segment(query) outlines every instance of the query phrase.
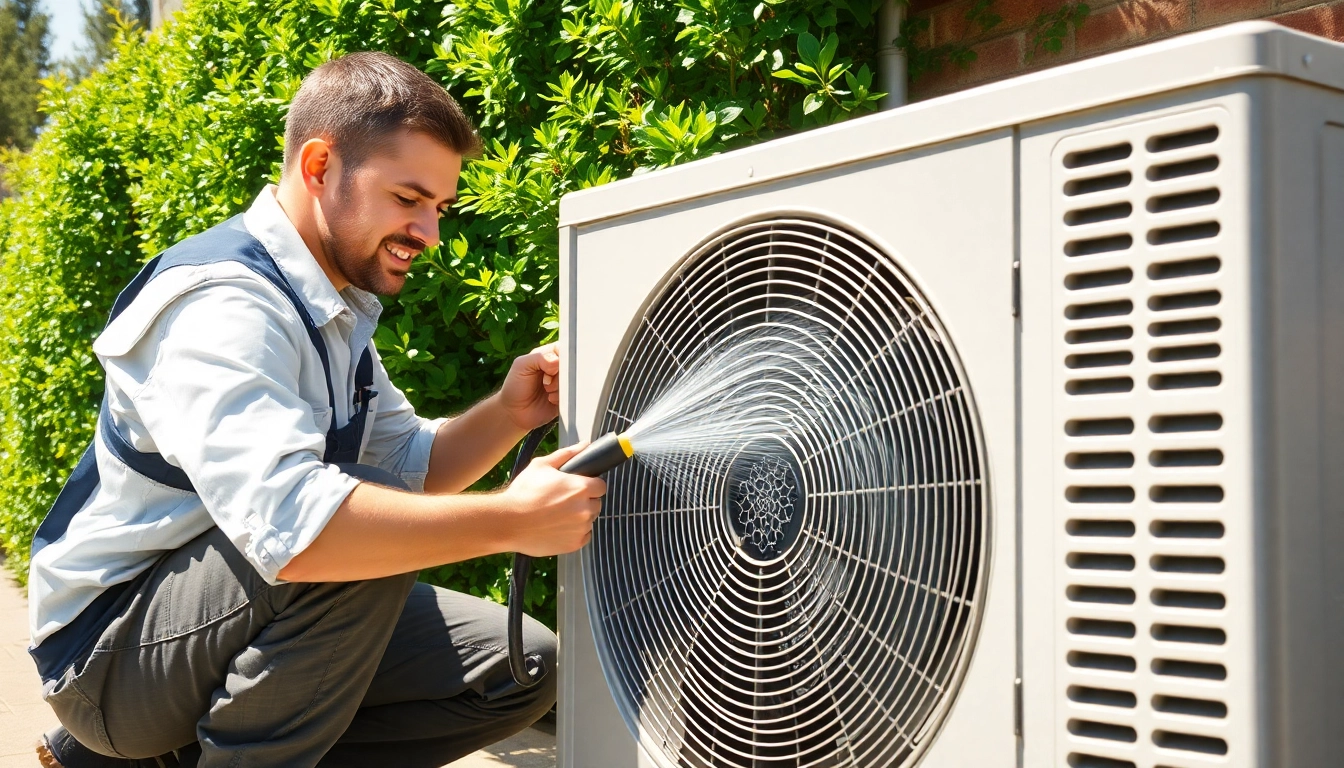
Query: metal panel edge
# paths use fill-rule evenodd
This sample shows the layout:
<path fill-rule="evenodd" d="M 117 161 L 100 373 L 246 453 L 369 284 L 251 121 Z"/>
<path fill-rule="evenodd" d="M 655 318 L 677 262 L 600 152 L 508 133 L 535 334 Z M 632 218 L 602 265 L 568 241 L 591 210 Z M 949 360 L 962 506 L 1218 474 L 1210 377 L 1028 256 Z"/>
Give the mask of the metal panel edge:
<path fill-rule="evenodd" d="M 922 146 L 1205 83 L 1249 75 L 1273 75 L 1310 81 L 1344 90 L 1344 67 L 1338 64 L 1344 45 L 1290 30 L 1272 23 L 1258 21 L 1237 23 L 1018 77 L 706 159 L 566 195 L 561 202 L 561 226 L 588 223 L 866 160 Z M 844 132 L 844 143 L 835 141 L 837 132 Z"/>

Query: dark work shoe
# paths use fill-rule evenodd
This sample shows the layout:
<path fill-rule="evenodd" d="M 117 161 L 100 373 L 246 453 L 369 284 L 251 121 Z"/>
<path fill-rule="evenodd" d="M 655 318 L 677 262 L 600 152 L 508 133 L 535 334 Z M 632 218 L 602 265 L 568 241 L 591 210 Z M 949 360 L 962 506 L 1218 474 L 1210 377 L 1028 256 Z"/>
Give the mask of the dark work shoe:
<path fill-rule="evenodd" d="M 62 725 L 41 736 L 36 748 L 39 764 L 44 768 L 187 768 L 195 765 L 199 750 L 195 746 L 154 758 L 140 759 L 130 759 L 107 756 L 89 749 L 76 740 Z M 183 753 L 191 752 L 190 758 L 179 763 L 177 755 Z"/>

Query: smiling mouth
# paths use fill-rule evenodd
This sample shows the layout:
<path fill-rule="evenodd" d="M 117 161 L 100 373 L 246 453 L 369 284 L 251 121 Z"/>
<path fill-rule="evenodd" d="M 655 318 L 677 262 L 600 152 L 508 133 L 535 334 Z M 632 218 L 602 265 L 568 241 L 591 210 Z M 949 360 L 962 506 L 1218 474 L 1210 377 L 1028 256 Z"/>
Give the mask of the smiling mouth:
<path fill-rule="evenodd" d="M 408 265 L 418 255 L 418 251 L 412 251 L 389 242 L 385 242 L 383 248 L 387 252 L 397 261 Z"/>

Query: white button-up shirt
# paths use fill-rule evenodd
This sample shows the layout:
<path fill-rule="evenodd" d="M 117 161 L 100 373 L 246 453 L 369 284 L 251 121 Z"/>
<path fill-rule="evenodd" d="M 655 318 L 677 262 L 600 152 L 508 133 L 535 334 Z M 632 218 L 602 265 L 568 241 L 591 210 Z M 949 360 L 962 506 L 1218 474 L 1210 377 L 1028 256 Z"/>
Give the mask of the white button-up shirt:
<path fill-rule="evenodd" d="M 392 385 L 371 341 L 382 308 L 376 296 L 351 286 L 337 293 L 275 198 L 274 186 L 265 188 L 244 216 L 245 228 L 266 248 L 302 300 L 329 349 L 336 412 L 332 414 L 321 360 L 292 304 L 266 280 L 237 262 L 169 268 L 151 280 L 136 299 L 97 339 L 93 348 L 106 370 L 107 403 L 118 431 L 140 452 L 155 452 L 185 471 L 199 495 L 165 487 L 127 469 L 95 438 L 100 485 L 62 537 L 36 552 L 30 568 L 30 628 L 34 646 L 71 621 L 107 587 L 135 578 L 161 556 L 217 525 L 269 583 L 279 583 L 278 571 L 314 540 L 359 481 L 322 462 L 329 424 L 345 425 L 354 410 L 356 364 L 366 347 L 373 351 L 375 397 L 370 406 L 360 461 L 396 473 L 415 490 L 422 490 L 435 432 L 443 420 L 420 419 L 401 391 Z"/>

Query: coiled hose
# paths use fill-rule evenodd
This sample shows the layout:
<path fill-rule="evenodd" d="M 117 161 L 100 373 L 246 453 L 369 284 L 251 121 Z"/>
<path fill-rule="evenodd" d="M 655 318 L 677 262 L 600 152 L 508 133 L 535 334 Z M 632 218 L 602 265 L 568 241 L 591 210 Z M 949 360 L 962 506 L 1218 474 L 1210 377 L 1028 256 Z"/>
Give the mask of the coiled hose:
<path fill-rule="evenodd" d="M 521 687 L 531 687 L 545 674 L 540 657 L 527 657 L 522 636 L 524 595 L 531 570 L 532 557 L 521 553 L 515 553 L 510 578 L 508 609 L 508 638 L 510 669 L 515 680 Z M 612 433 L 603 436 L 565 463 L 559 471 L 595 478 L 633 456 L 633 448 L 627 436 Z M 540 444 L 558 422 L 553 420 L 528 433 L 521 444 L 509 478 L 510 483 L 527 467 Z"/>
<path fill-rule="evenodd" d="M 533 668 L 529 668 L 522 635 L 524 597 L 532 565 L 532 557 L 521 553 L 514 553 L 509 588 L 507 629 L 509 658 L 512 675 L 519 686 L 526 688 L 536 684 L 545 671 L 539 656 L 533 660 Z M 554 427 L 557 420 L 553 420 L 528 432 L 521 444 L 509 477 L 510 483 L 527 467 L 541 443 Z"/>

